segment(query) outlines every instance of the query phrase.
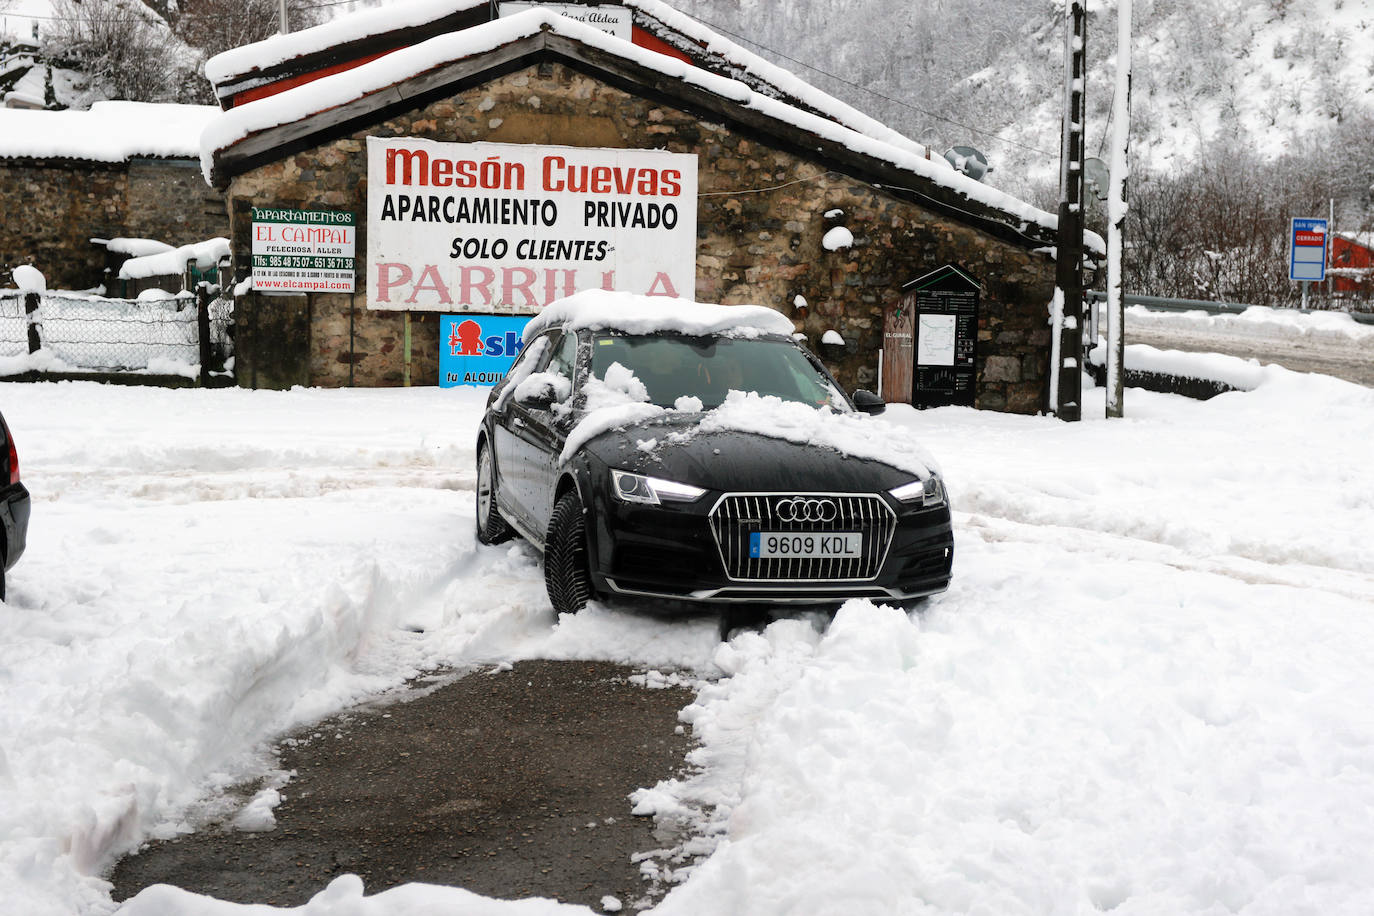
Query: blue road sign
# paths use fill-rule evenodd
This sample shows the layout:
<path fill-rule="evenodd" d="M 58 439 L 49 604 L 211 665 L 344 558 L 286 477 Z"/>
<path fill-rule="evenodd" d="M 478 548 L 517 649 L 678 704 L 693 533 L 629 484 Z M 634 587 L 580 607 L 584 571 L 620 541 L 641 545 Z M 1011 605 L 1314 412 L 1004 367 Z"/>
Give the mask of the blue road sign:
<path fill-rule="evenodd" d="M 464 385 L 493 385 L 503 377 L 524 345 L 523 333 L 529 317 L 478 315 L 441 315 L 439 369 L 440 388 Z"/>
<path fill-rule="evenodd" d="M 1289 279 L 1297 281 L 1321 281 L 1325 279 L 1328 219 L 1316 218 L 1292 218 L 1290 234 L 1290 260 Z"/>

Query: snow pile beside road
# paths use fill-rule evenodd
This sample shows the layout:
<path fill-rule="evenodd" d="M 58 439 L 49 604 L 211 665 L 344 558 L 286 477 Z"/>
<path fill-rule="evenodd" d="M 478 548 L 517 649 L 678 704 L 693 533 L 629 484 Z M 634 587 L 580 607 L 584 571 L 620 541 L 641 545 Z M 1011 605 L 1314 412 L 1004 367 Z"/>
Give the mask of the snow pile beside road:
<path fill-rule="evenodd" d="M 1281 367 L 1263 366 L 1256 360 L 1215 353 L 1204 353 L 1158 348 L 1145 344 L 1127 344 L 1124 349 L 1124 366 L 1128 370 L 1152 373 L 1186 379 L 1201 379 L 1219 382 L 1233 389 L 1247 391 L 1257 388 L 1268 375 L 1288 371 Z M 1099 343 L 1089 352 L 1089 361 L 1096 366 L 1106 365 L 1107 345 L 1099 337 Z"/>
<path fill-rule="evenodd" d="M 1101 391 L 1089 391 L 1082 424 L 953 408 L 919 411 L 895 405 L 885 415 L 938 455 L 955 508 L 956 564 L 952 588 L 911 613 L 852 601 L 824 633 L 806 616 L 719 644 L 712 616 L 672 620 L 630 605 L 598 605 L 559 620 L 547 603 L 536 554 L 520 542 L 483 548 L 473 543 L 473 447 L 485 390 L 168 391 L 75 384 L 0 385 L 0 396 L 35 503 L 29 545 L 0 608 L 0 882 L 8 910 L 38 916 L 109 914 L 114 908 L 101 872 L 141 840 L 237 814 L 218 790 L 271 769 L 267 745 L 279 733 L 395 685 L 425 668 L 536 657 L 605 659 L 712 678 L 683 715 L 700 742 L 690 774 L 640 792 L 633 804 L 696 832 L 644 866 L 677 881 L 658 913 L 915 912 L 1374 913 L 1374 883 L 1355 851 L 1374 848 L 1374 671 L 1365 657 L 1374 637 L 1374 556 L 1368 550 L 1374 391 L 1323 377 L 1269 371 L 1256 390 L 1199 401 L 1129 390 L 1126 420 L 1102 421 Z M 364 898 L 359 880 L 345 876 L 295 913 L 587 913 L 547 901 L 489 901 L 457 889 L 410 885 Z M 152 887 L 124 906 L 120 916 L 243 916 L 263 910 Z M 265 798 L 243 817 L 266 827 Z"/>
<path fill-rule="evenodd" d="M 586 907 L 569 905 L 541 898 L 512 901 L 493 900 L 461 889 L 419 884 L 406 884 L 365 898 L 363 881 L 355 875 L 348 874 L 336 878 L 304 906 L 288 908 L 270 907 L 271 913 L 286 916 L 413 916 L 420 914 L 439 916 L 591 916 L 596 912 Z M 164 885 L 157 885 L 142 892 L 119 911 L 122 916 L 244 916 L 261 912 L 266 908 L 236 905 Z"/>
<path fill-rule="evenodd" d="M 1247 338 L 1274 338 L 1374 342 L 1374 325 L 1357 323 L 1347 312 L 1309 312 L 1253 306 L 1238 314 L 1211 315 L 1203 311 L 1173 312 L 1154 311 L 1142 306 L 1129 306 L 1126 311 L 1127 328 L 1175 330 L 1192 332 L 1202 329 Z"/>
<path fill-rule="evenodd" d="M 1374 903 L 1364 865 L 1348 851 L 1374 840 L 1374 827 L 1363 814 L 1374 795 L 1370 763 L 1369 679 L 1357 671 L 1363 642 L 1374 634 L 1368 615 L 1351 622 L 1357 604 L 1334 596 L 1270 595 L 1258 617 L 1245 589 L 1208 585 L 1191 572 L 1141 568 L 1136 575 L 1095 575 L 1090 562 L 1066 571 L 1097 587 L 1069 602 L 1058 602 L 1057 570 L 1035 569 L 1006 544 L 980 540 L 967 544 L 978 567 L 946 599 L 919 616 L 851 601 L 818 644 L 804 630 L 740 638 L 729 648 L 738 672 L 689 716 L 711 765 L 686 791 L 687 799 L 725 807 L 719 846 L 656 910 L 657 914 L 837 912 L 893 913 L 1202 912 L 1361 912 Z M 1302 605 L 1302 618 L 1275 614 L 1285 599 Z"/>

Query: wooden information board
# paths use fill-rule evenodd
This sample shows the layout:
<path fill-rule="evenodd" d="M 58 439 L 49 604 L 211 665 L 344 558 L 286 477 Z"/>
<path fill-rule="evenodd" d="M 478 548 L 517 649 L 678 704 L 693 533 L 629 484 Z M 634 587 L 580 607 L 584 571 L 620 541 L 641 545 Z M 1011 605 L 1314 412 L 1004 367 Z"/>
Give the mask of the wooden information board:
<path fill-rule="evenodd" d="M 914 316 L 914 384 L 911 404 L 920 408 L 947 405 L 973 406 L 975 398 L 978 319 L 980 288 L 976 281 L 954 265 L 947 265 L 906 285 L 903 289 Z"/>

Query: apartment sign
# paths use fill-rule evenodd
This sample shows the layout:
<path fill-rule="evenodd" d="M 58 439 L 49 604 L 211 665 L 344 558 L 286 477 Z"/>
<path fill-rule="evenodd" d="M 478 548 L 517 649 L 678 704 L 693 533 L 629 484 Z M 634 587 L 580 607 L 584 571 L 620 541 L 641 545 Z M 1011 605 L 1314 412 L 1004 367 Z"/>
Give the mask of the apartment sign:
<path fill-rule="evenodd" d="M 356 236 L 355 216 L 353 212 L 253 207 L 252 212 L 252 235 L 251 244 L 253 289 L 261 291 L 290 292 L 326 292 L 353 293 L 355 286 L 355 258 Z"/>
<path fill-rule="evenodd" d="M 627 291 L 639 294 L 691 298 L 695 291 L 697 161 L 694 155 L 658 151 L 454 142 L 368 138 L 368 307 L 373 309 L 520 314 L 534 314 L 551 301 L 588 289 Z"/>

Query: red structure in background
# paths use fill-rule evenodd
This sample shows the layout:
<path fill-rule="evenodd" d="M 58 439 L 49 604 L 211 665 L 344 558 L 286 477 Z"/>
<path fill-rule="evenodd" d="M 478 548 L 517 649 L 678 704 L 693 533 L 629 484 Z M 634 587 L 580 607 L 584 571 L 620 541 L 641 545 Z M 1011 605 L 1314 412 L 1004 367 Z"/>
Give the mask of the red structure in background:
<path fill-rule="evenodd" d="M 1374 233 L 1333 233 L 1330 240 L 1329 263 L 1329 273 L 1332 293 L 1338 296 L 1362 298 L 1374 298 Z M 1369 272 L 1362 275 L 1353 275 L 1343 272 L 1349 270 L 1363 270 Z"/>

